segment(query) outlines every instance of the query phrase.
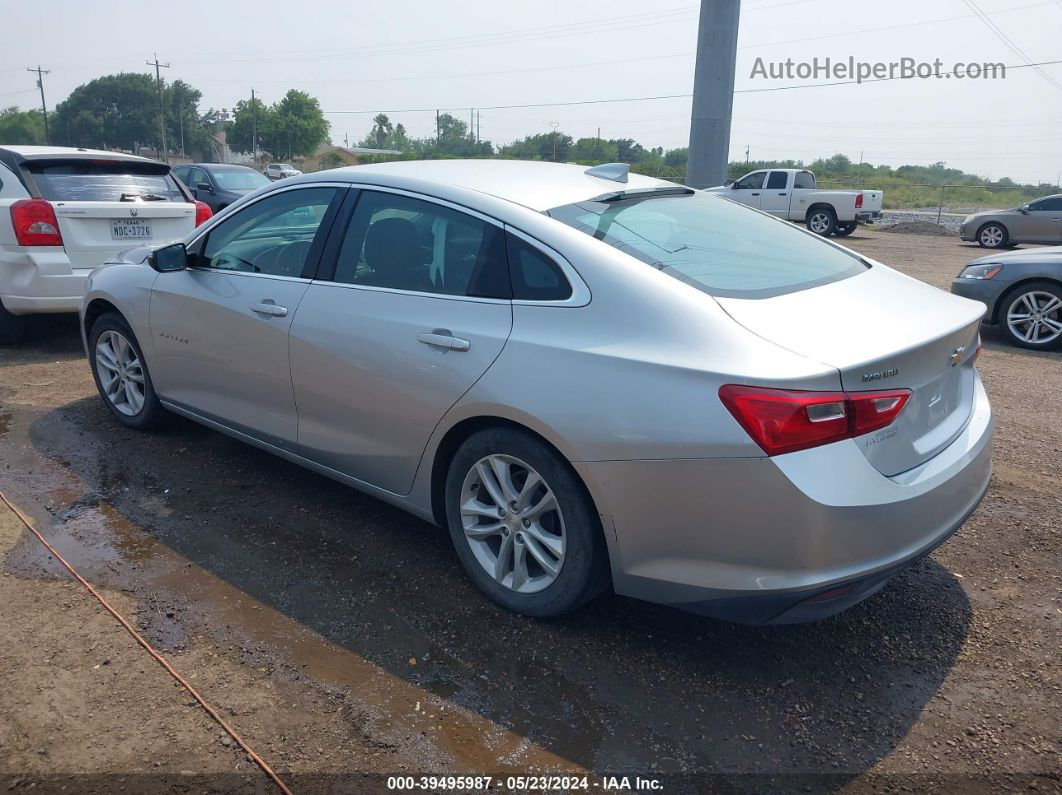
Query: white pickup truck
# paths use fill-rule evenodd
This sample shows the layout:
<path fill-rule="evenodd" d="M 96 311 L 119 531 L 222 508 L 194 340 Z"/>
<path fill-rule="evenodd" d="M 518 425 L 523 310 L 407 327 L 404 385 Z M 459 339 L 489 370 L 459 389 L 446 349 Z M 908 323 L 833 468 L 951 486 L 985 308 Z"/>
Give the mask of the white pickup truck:
<path fill-rule="evenodd" d="M 844 236 L 851 234 L 859 222 L 869 222 L 881 216 L 883 194 L 881 190 L 835 191 L 817 189 L 814 173 L 808 170 L 794 169 L 766 169 L 752 172 L 727 185 L 705 189 L 741 203 L 794 222 L 803 222 L 809 230 L 823 236 L 834 234 Z"/>

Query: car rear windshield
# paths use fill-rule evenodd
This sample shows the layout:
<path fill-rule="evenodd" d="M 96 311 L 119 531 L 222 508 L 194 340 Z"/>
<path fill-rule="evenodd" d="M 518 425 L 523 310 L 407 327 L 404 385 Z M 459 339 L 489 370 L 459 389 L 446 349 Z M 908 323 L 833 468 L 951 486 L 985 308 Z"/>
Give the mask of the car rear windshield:
<path fill-rule="evenodd" d="M 865 261 L 794 226 L 716 195 L 678 189 L 667 194 L 631 196 L 587 201 L 550 209 L 547 214 L 715 297 L 766 298 L 815 287 L 859 274 L 869 267 Z"/>
<path fill-rule="evenodd" d="M 245 170 L 212 170 L 212 175 L 219 187 L 224 190 L 253 190 L 271 183 L 269 179 L 257 171 L 249 169 Z"/>
<path fill-rule="evenodd" d="M 55 201 L 168 201 L 183 202 L 188 201 L 178 187 L 167 165 L 117 160 L 35 160 L 26 163 L 43 199 Z"/>

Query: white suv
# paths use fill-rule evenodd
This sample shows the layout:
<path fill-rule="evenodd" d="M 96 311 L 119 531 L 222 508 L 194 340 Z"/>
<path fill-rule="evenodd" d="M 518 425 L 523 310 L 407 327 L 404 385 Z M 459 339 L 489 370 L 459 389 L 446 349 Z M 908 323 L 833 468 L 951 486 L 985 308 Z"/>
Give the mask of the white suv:
<path fill-rule="evenodd" d="M 121 153 L 66 147 L 0 146 L 0 345 L 20 342 L 24 332 L 26 315 L 41 313 L 77 313 L 87 273 L 118 252 L 143 242 L 163 242 L 183 237 L 212 215 L 208 205 L 195 201 L 171 174 L 168 164 Z"/>
<path fill-rule="evenodd" d="M 266 167 L 264 172 L 267 177 L 274 181 L 285 178 L 302 174 L 303 172 L 286 163 L 269 163 Z"/>

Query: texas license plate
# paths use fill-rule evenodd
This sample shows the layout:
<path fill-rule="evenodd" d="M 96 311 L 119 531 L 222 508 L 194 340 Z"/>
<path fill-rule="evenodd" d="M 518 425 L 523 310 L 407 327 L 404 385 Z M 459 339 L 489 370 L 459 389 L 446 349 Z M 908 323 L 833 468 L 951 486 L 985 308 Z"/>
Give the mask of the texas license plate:
<path fill-rule="evenodd" d="M 111 229 L 112 239 L 117 240 L 148 240 L 152 239 L 151 221 L 142 219 L 111 219 Z"/>

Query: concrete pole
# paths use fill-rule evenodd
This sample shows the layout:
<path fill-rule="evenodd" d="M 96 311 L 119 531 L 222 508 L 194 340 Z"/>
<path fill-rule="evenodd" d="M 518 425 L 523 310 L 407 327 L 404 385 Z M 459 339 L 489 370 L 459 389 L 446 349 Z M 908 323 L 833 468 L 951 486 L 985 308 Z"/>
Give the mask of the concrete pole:
<path fill-rule="evenodd" d="M 735 73 L 740 0 L 701 0 L 686 183 L 691 187 L 700 188 L 721 185 L 726 182 Z"/>

